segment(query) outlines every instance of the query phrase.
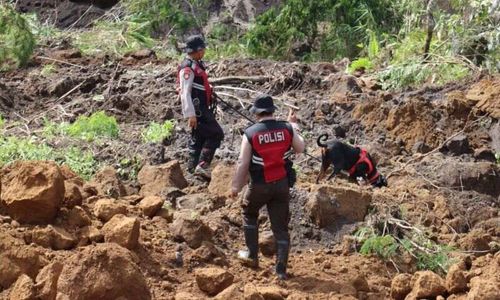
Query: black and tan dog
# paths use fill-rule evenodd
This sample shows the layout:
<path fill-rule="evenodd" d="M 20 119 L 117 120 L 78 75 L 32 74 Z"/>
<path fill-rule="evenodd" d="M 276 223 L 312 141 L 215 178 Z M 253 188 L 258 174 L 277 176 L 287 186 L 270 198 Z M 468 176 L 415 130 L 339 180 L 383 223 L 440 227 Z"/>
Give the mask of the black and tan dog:
<path fill-rule="evenodd" d="M 328 134 L 323 134 L 318 137 L 317 142 L 318 146 L 322 148 L 322 163 L 321 168 L 316 181 L 317 184 L 325 175 L 331 164 L 333 167 L 333 171 L 327 180 L 331 180 L 330 179 L 343 171 L 347 172 L 352 180 L 356 180 L 360 177 L 374 186 L 377 187 L 387 186 L 387 179 L 377 171 L 375 162 L 371 158 L 369 153 L 364 149 L 358 147 L 354 147 L 336 140 L 327 142 L 328 138 Z"/>

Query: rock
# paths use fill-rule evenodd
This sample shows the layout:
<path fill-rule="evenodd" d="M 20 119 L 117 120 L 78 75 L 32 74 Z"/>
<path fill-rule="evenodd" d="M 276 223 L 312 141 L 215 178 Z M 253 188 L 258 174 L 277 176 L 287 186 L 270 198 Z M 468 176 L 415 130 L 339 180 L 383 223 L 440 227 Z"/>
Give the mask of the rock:
<path fill-rule="evenodd" d="M 326 185 L 315 185 L 312 189 L 309 199 L 306 204 L 306 211 L 313 222 L 318 226 L 322 228 L 330 225 L 341 220 L 349 222 L 354 222 L 363 221 L 371 201 L 372 195 L 365 192 L 345 187 L 337 187 Z"/>
<path fill-rule="evenodd" d="M 102 233 L 103 231 L 105 241 L 109 243 L 116 243 L 128 249 L 135 249 L 138 245 L 139 241 L 140 229 L 140 223 L 138 219 L 124 216 L 125 215 L 116 215 L 102 227 Z"/>
<path fill-rule="evenodd" d="M 239 287 L 235 284 L 232 285 L 221 292 L 215 297 L 212 299 L 218 300 L 222 300 L 243 299 L 243 294 L 244 293 L 240 292 Z"/>
<path fill-rule="evenodd" d="M 432 298 L 446 293 L 445 283 L 443 279 L 438 275 L 431 271 L 421 271 L 414 274 L 412 280 L 414 282 L 411 293 L 407 295 L 406 299 L 413 299 Z"/>
<path fill-rule="evenodd" d="M 500 293 L 500 286 L 498 280 L 490 279 L 484 279 L 476 277 L 471 279 L 470 290 L 467 296 L 467 300 L 498 300 Z"/>
<path fill-rule="evenodd" d="M 39 299 L 44 300 L 52 300 L 56 298 L 57 292 L 57 282 L 63 268 L 63 263 L 56 261 L 44 267 L 38 274 L 36 278 L 36 283 L 37 295 Z"/>
<path fill-rule="evenodd" d="M 164 219 L 169 223 L 173 222 L 173 215 L 174 217 L 172 210 L 167 208 L 162 208 L 158 211 L 157 216 L 158 216 Z"/>
<path fill-rule="evenodd" d="M 47 262 L 36 248 L 26 245 L 23 240 L 17 239 L 6 233 L 0 231 L 0 290 L 9 288 L 22 274 L 27 274 L 30 278 L 34 278 L 39 271 Z"/>
<path fill-rule="evenodd" d="M 467 190 L 473 190 L 479 193 L 487 194 L 497 198 L 500 194 L 500 167 L 492 163 L 486 162 L 457 162 L 450 165 L 442 165 L 439 172 L 439 176 L 441 184 L 448 187 Z"/>
<path fill-rule="evenodd" d="M 32 236 L 32 242 L 46 248 L 50 248 L 54 250 L 67 250 L 71 249 L 76 245 L 77 241 L 74 236 L 69 233 L 64 229 L 56 226 L 48 225 L 46 228 L 34 230 Z"/>
<path fill-rule="evenodd" d="M 216 295 L 228 287 L 233 283 L 234 277 L 231 273 L 223 269 L 210 267 L 211 268 L 196 269 L 195 274 L 196 282 L 199 288 L 206 293 L 211 296 L 215 296 Z"/>
<path fill-rule="evenodd" d="M 114 243 L 106 243 L 93 246 L 89 246 L 65 260 L 64 265 L 57 283 L 57 299 L 70 299 L 74 300 L 95 299 L 121 299 L 150 300 L 152 297 L 145 278 L 140 269 L 134 260 L 134 257 L 130 251 Z"/>
<path fill-rule="evenodd" d="M 9 298 L 12 300 L 35 300 L 35 292 L 34 283 L 32 279 L 28 276 L 24 274 L 22 274 L 17 280 L 14 285 L 11 291 L 10 290 Z"/>
<path fill-rule="evenodd" d="M 54 56 L 60 58 L 64 59 L 68 59 L 81 58 L 82 56 L 80 50 L 76 49 L 65 49 L 63 50 L 58 50 L 53 53 Z"/>
<path fill-rule="evenodd" d="M 64 207 L 73 208 L 74 206 L 78 206 L 82 205 L 83 195 L 83 186 L 79 185 L 72 180 L 65 180 L 64 182 L 65 192 L 64 196 L 63 205 Z"/>
<path fill-rule="evenodd" d="M 196 296 L 191 293 L 185 292 L 180 292 L 175 295 L 175 300 L 200 300 L 202 299 Z"/>
<path fill-rule="evenodd" d="M 391 285 L 391 290 L 390 294 L 392 299 L 399 300 L 404 300 L 406 296 L 410 293 L 412 289 L 411 282 L 411 277 L 413 277 L 409 274 L 397 274 L 393 279 Z"/>
<path fill-rule="evenodd" d="M 446 278 L 446 287 L 449 293 L 452 294 L 457 294 L 466 291 L 468 282 L 465 277 L 464 275 L 464 271 L 461 264 L 453 264 L 449 269 Z"/>
<path fill-rule="evenodd" d="M 191 248 L 195 249 L 201 246 L 203 241 L 211 241 L 213 233 L 211 229 L 201 220 L 195 216 L 190 216 L 182 215 L 174 220 L 171 226 L 171 231 L 174 239 L 180 242 L 186 242 Z"/>
<path fill-rule="evenodd" d="M 68 216 L 68 224 L 72 226 L 78 227 L 82 227 L 86 226 L 91 225 L 92 221 L 89 215 L 83 208 L 79 206 L 75 206 L 69 211 Z"/>
<path fill-rule="evenodd" d="M 171 187 L 182 189 L 188 186 L 188 184 L 182 172 L 179 162 L 174 160 L 164 164 L 155 166 L 147 165 L 141 169 L 138 175 L 138 180 L 141 186 L 140 194 L 146 196 L 149 195 L 155 195 L 160 196 Z"/>
<path fill-rule="evenodd" d="M 490 148 L 484 147 L 482 148 L 476 149 L 474 152 L 474 156 L 476 159 L 477 160 L 483 160 L 491 162 L 496 162 L 495 154 L 494 153 Z"/>
<path fill-rule="evenodd" d="M 257 287 L 251 283 L 249 283 L 244 286 L 244 299 L 247 300 L 265 300 L 264 298 L 257 289 Z"/>
<path fill-rule="evenodd" d="M 261 233 L 259 237 L 259 246 L 261 253 L 265 256 L 273 256 L 276 252 L 276 248 L 275 239 L 273 233 L 270 231 L 266 231 L 262 233 Z"/>
<path fill-rule="evenodd" d="M 281 288 L 277 286 L 260 286 L 262 287 L 257 287 L 258 293 L 266 300 L 284 300 L 288 293 Z"/>
<path fill-rule="evenodd" d="M 350 282 L 353 287 L 359 292 L 370 292 L 369 284 L 368 283 L 365 276 L 361 274 L 357 274 L 357 275 L 350 279 Z"/>
<path fill-rule="evenodd" d="M 494 239 L 490 234 L 483 231 L 479 229 L 474 229 L 468 233 L 462 238 L 458 242 L 461 249 L 468 251 L 490 251 L 490 247 L 489 243 Z"/>
<path fill-rule="evenodd" d="M 177 198 L 176 203 L 176 208 L 180 210 L 185 209 L 198 211 L 199 213 L 203 215 L 209 212 L 220 208 L 225 205 L 225 201 L 223 197 L 214 197 L 208 194 L 202 193 L 195 194 L 190 194 Z"/>
<path fill-rule="evenodd" d="M 130 56 L 138 60 L 140 60 L 150 58 L 155 58 L 156 56 L 155 52 L 153 50 L 147 49 L 142 49 L 128 54 L 125 56 Z"/>
<path fill-rule="evenodd" d="M 344 99 L 350 95 L 355 94 L 362 93 L 361 89 L 356 78 L 356 77 L 350 75 L 346 75 L 338 73 L 333 76 L 332 75 L 333 83 L 331 90 L 332 92 L 332 99 L 336 99 L 337 102 L 340 99 Z"/>
<path fill-rule="evenodd" d="M 101 199 L 96 202 L 94 206 L 94 214 L 100 219 L 105 222 L 109 221 L 112 217 L 118 214 L 126 214 L 127 210 L 126 206 L 120 203 L 113 199 Z"/>
<path fill-rule="evenodd" d="M 424 154 L 429 152 L 432 150 L 431 147 L 430 147 L 422 141 L 418 141 L 413 145 L 412 150 L 412 152 L 415 153 L 419 153 Z"/>
<path fill-rule="evenodd" d="M 51 84 L 48 89 L 49 94 L 57 97 L 61 97 L 62 96 L 71 90 L 75 85 L 75 80 L 69 77 L 64 78 Z"/>
<path fill-rule="evenodd" d="M 161 197 L 157 196 L 147 196 L 139 203 L 139 207 L 140 207 L 144 215 L 147 216 L 151 218 L 156 215 L 161 208 L 162 208 L 164 201 Z"/>
<path fill-rule="evenodd" d="M 467 136 L 463 134 L 461 134 L 456 136 L 452 139 L 446 143 L 446 147 L 450 153 L 454 154 L 455 155 L 459 155 L 469 153 L 471 152 Z"/>
<path fill-rule="evenodd" d="M 64 181 L 58 166 L 54 162 L 38 161 L 19 161 L 2 168 L 0 205 L 4 207 L 9 215 L 14 219 L 22 223 L 49 223 L 53 221 L 59 209 L 64 197 Z"/>
<path fill-rule="evenodd" d="M 218 164 L 212 171 L 212 178 L 208 187 L 208 191 L 213 195 L 220 197 L 227 197 L 230 192 L 230 186 L 229 182 L 232 180 L 235 170 L 234 166 L 222 164 Z"/>
<path fill-rule="evenodd" d="M 100 230 L 93 226 L 87 226 L 82 229 L 80 234 L 80 238 L 81 244 L 86 245 L 90 243 L 91 242 L 96 243 L 100 243 L 104 241 L 104 236 L 100 231 Z M 84 241 L 82 244 L 82 240 Z"/>
<path fill-rule="evenodd" d="M 203 241 L 200 247 L 193 251 L 191 258 L 191 260 L 202 263 L 212 263 L 216 265 L 223 266 L 227 266 L 228 262 L 225 254 L 222 250 L 212 243 L 207 241 Z"/>
<path fill-rule="evenodd" d="M 126 190 L 120 179 L 118 177 L 116 170 L 112 167 L 105 167 L 96 174 L 93 178 L 91 184 L 95 186 L 98 192 L 98 195 L 107 196 L 114 198 L 117 198 L 126 196 Z"/>

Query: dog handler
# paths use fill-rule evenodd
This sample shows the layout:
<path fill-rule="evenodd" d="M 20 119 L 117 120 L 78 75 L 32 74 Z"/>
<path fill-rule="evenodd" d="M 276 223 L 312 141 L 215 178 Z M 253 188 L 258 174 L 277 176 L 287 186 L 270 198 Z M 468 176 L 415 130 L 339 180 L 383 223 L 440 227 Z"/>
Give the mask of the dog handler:
<path fill-rule="evenodd" d="M 276 273 L 280 279 L 287 279 L 286 272 L 290 242 L 288 230 L 289 214 L 289 189 L 295 182 L 295 175 L 290 157 L 294 153 L 303 153 L 305 146 L 304 140 L 299 134 L 299 129 L 295 115 L 290 111 L 288 122 L 276 120 L 273 115 L 276 108 L 270 95 L 258 96 L 250 111 L 257 116 L 257 123 L 246 129 L 243 136 L 237 169 L 232 184 L 232 196 L 236 197 L 248 180 L 248 174 L 250 174 L 250 183 L 242 203 L 244 227 L 244 234 L 247 250 L 238 252 L 238 258 L 246 265 L 252 267 L 258 267 L 258 221 L 259 211 L 262 206 L 266 205 L 277 246 Z"/>

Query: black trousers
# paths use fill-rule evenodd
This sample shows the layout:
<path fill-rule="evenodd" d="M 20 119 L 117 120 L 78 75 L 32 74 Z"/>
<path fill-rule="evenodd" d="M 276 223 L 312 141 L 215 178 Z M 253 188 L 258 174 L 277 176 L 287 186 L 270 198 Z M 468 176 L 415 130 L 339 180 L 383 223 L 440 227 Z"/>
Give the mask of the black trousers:
<path fill-rule="evenodd" d="M 190 152 L 193 156 L 198 156 L 202 155 L 200 159 L 210 164 L 216 149 L 219 148 L 224 137 L 223 131 L 221 127 L 211 112 L 205 112 L 202 117 L 198 117 L 197 120 L 198 121 L 197 128 L 192 130 L 191 136 L 191 140 L 189 144 L 189 148 Z"/>
<path fill-rule="evenodd" d="M 288 177 L 273 183 L 263 184 L 249 184 L 249 186 L 242 203 L 244 226 L 248 228 L 258 228 L 258 223 L 259 211 L 265 204 L 268 211 L 271 224 L 271 229 L 278 244 L 289 244 L 290 239 L 288 229 L 289 217 L 289 203 L 290 197 L 289 190 Z"/>

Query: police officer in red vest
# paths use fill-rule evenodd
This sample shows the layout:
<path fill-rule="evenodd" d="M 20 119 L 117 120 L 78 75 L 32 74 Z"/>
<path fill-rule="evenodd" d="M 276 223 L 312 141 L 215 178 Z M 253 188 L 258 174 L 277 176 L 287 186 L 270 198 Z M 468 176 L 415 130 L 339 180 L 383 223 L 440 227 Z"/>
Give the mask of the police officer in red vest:
<path fill-rule="evenodd" d="M 289 188 L 295 183 L 295 175 L 290 157 L 294 153 L 300 153 L 304 151 L 305 146 L 303 138 L 298 134 L 299 130 L 295 115 L 291 111 L 287 122 L 276 120 L 273 115 L 275 108 L 272 97 L 264 94 L 256 99 L 251 110 L 256 116 L 258 122 L 246 129 L 243 136 L 238 164 L 235 176 L 232 183 L 232 196 L 236 197 L 248 180 L 248 173 L 250 177 L 250 184 L 242 202 L 244 226 L 244 234 L 247 250 L 239 252 L 238 257 L 245 265 L 253 267 L 258 267 L 258 217 L 260 208 L 266 204 L 272 229 L 276 242 L 277 250 L 276 271 L 279 279 L 286 279 L 286 272 L 290 242 L 288 230 L 289 214 Z"/>
<path fill-rule="evenodd" d="M 203 38 L 198 35 L 187 38 L 185 51 L 187 56 L 180 65 L 178 69 L 178 76 L 179 92 L 182 104 L 183 117 L 188 119 L 188 124 L 191 129 L 191 140 L 189 146 L 190 156 L 190 160 L 188 164 L 188 171 L 207 178 L 211 178 L 210 165 L 214 156 L 216 149 L 219 148 L 224 136 L 223 130 L 216 120 L 214 115 L 215 105 L 212 89 L 209 83 L 205 65 L 202 59 L 205 53 L 206 44 Z"/>

